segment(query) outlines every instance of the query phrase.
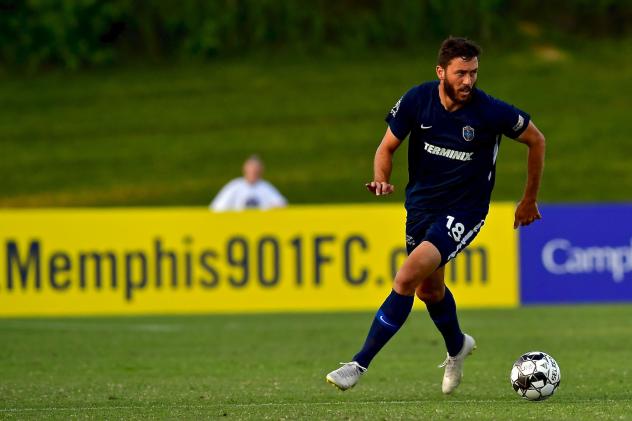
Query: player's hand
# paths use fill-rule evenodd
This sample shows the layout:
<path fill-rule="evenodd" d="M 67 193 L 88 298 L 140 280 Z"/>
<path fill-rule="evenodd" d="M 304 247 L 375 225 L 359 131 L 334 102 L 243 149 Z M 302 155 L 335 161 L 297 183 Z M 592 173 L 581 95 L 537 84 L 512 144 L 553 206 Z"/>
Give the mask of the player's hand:
<path fill-rule="evenodd" d="M 514 229 L 516 229 L 520 226 L 525 226 L 529 225 L 533 222 L 542 218 L 535 201 L 522 199 L 519 203 L 515 212 Z"/>
<path fill-rule="evenodd" d="M 364 184 L 369 192 L 373 193 L 377 196 L 386 195 L 393 193 L 395 188 L 394 185 L 387 183 L 389 182 L 383 182 L 374 181 Z"/>

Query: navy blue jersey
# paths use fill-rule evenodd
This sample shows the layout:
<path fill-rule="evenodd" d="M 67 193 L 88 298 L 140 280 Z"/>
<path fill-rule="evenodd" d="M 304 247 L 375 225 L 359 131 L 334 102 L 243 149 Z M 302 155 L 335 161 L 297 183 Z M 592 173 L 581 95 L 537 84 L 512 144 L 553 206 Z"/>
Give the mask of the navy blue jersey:
<path fill-rule="evenodd" d="M 495 179 L 495 164 L 502 134 L 515 139 L 527 128 L 530 118 L 528 114 L 475 88 L 470 101 L 458 111 L 447 112 L 440 101 L 438 89 L 439 81 L 422 84 L 411 89 L 398 101 L 385 119 L 394 135 L 402 141 L 410 134 L 408 153 L 409 182 L 406 188 L 406 206 L 409 216 L 420 211 L 453 209 L 487 212 Z"/>

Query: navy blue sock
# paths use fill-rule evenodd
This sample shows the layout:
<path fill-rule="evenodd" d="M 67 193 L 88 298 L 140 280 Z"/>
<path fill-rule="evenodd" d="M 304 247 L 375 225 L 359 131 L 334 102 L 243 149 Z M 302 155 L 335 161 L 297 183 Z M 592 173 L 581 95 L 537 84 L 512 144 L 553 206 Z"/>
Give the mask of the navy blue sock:
<path fill-rule="evenodd" d="M 407 318 L 413 306 L 414 296 L 406 296 L 398 294 L 393 289 L 376 314 L 363 347 L 360 352 L 353 357 L 353 361 L 355 361 L 362 366 L 367 368 L 375 356 L 390 339 L 399 329 L 403 324 Z"/>
<path fill-rule="evenodd" d="M 426 306 L 431 318 L 442 335 L 443 335 L 447 350 L 450 356 L 456 356 L 463 346 L 464 336 L 460 329 L 456 311 L 456 304 L 453 296 L 446 285 L 444 299 L 436 303 L 426 304 Z"/>

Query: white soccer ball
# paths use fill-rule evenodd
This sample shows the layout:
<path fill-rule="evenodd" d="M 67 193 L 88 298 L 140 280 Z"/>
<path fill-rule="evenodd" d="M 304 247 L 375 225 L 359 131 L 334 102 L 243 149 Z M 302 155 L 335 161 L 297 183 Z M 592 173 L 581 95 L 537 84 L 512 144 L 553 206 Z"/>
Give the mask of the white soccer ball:
<path fill-rule="evenodd" d="M 546 399 L 552 395 L 558 387 L 560 383 L 561 375 L 560 369 L 556 361 L 549 355 L 543 352 L 536 351 L 524 354 L 514 362 L 511 372 L 510 378 L 513 389 L 517 392 L 519 396 L 531 401 L 537 401 Z"/>

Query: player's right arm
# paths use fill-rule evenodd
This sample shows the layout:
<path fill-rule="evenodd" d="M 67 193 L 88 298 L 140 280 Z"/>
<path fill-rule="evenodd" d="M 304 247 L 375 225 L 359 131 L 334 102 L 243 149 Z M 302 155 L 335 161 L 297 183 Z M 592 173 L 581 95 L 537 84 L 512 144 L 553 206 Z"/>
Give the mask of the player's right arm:
<path fill-rule="evenodd" d="M 394 187 L 389 181 L 391 176 L 393 155 L 401 143 L 388 126 L 386 132 L 376 151 L 374 161 L 374 176 L 373 181 L 366 183 L 366 189 L 377 196 L 390 194 L 394 191 Z"/>

